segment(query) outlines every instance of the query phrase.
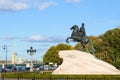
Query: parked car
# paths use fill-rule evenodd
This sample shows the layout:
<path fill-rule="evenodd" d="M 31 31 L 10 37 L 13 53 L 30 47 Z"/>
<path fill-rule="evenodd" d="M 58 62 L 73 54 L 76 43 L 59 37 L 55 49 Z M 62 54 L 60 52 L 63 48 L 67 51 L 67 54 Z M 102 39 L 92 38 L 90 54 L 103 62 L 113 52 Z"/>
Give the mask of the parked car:
<path fill-rule="evenodd" d="M 6 73 L 7 72 L 11 72 L 12 70 L 12 66 L 8 66 L 6 67 L 5 68 Z"/>
<path fill-rule="evenodd" d="M 2 66 L 1 68 L 0 66 L 0 72 L 4 71 L 3 70 Z"/>
<path fill-rule="evenodd" d="M 43 65 L 39 67 L 39 70 L 44 70 L 44 66 Z"/>
<path fill-rule="evenodd" d="M 39 70 L 49 70 L 49 68 L 50 70 L 49 65 L 43 65 L 39 67 Z"/>
<path fill-rule="evenodd" d="M 49 65 L 44 65 L 44 70 L 49 70 Z"/>
<path fill-rule="evenodd" d="M 53 70 L 57 69 L 58 66 L 53 66 L 55 67 L 51 67 L 51 70 Z"/>
<path fill-rule="evenodd" d="M 26 67 L 24 66 L 15 66 L 17 72 L 18 71 L 25 71 L 26 69 Z"/>
<path fill-rule="evenodd" d="M 26 69 L 25 67 L 26 71 L 30 71 L 30 67 L 26 67 Z"/>

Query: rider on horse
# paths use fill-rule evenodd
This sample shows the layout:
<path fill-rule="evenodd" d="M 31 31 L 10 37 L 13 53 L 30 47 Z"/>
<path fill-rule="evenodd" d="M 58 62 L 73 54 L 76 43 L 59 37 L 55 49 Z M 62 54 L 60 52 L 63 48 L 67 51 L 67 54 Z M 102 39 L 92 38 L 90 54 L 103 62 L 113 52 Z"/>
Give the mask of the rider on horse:
<path fill-rule="evenodd" d="M 70 29 L 74 31 L 72 33 L 70 38 L 69 36 L 66 40 L 67 44 L 68 43 L 70 42 L 67 40 L 72 39 L 74 41 L 80 42 L 83 48 L 80 49 L 83 51 L 87 50 L 86 49 L 86 45 L 89 41 L 91 48 L 90 53 L 94 54 L 95 50 L 93 46 L 92 42 L 87 36 L 85 30 L 84 23 L 82 23 L 82 25 L 80 29 L 79 28 L 77 25 L 71 26 L 73 27 Z"/>

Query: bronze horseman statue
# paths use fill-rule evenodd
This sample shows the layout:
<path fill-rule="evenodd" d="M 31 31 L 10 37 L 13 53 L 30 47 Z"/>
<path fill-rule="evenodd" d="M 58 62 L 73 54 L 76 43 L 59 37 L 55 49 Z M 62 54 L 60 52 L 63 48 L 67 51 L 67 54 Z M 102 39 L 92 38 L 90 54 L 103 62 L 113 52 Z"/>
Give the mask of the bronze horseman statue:
<path fill-rule="evenodd" d="M 90 40 L 86 34 L 85 30 L 84 23 L 82 23 L 82 25 L 79 30 L 79 27 L 77 25 L 73 25 L 71 28 L 72 31 L 73 29 L 73 31 L 70 38 L 69 36 L 66 40 L 67 43 L 69 43 L 69 39 L 71 39 L 75 42 L 76 41 L 81 43 L 82 47 L 80 50 L 82 51 L 86 51 L 86 44 L 90 43 L 90 51 L 88 51 L 92 54 L 96 53 L 95 52 L 95 49 L 94 49 L 92 41 Z"/>

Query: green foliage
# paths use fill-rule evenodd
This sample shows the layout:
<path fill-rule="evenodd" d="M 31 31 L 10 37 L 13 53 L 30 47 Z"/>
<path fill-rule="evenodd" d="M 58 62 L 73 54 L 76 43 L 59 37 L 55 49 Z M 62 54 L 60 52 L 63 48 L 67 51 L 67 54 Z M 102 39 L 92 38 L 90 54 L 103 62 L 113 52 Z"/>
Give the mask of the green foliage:
<path fill-rule="evenodd" d="M 108 31 L 104 34 L 103 39 L 104 40 L 108 42 L 111 48 L 112 47 L 118 49 L 120 49 L 120 29 L 116 29 Z"/>
<path fill-rule="evenodd" d="M 75 50 L 80 50 L 82 47 L 80 43 L 78 43 L 74 46 Z"/>
<path fill-rule="evenodd" d="M 120 80 L 120 75 L 51 75 L 51 73 L 45 72 L 43 73 L 45 74 L 42 74 L 38 72 L 21 72 L 15 73 L 17 72 L 14 73 L 13 71 L 12 73 L 2 74 L 2 77 L 12 79 L 21 79 L 19 80 L 24 79 L 30 79 L 34 80 L 32 79 L 37 80 L 35 79 L 40 80 L 38 79 L 43 80 Z"/>
<path fill-rule="evenodd" d="M 60 64 L 62 63 L 62 59 L 59 57 L 58 52 L 61 50 L 72 50 L 74 48 L 70 45 L 64 44 L 57 44 L 59 45 L 50 47 L 46 53 L 43 58 L 45 64 L 48 64 L 50 62 Z"/>
<path fill-rule="evenodd" d="M 1 76 L 5 78 L 26 78 L 31 79 L 35 77 L 38 78 L 42 78 L 43 75 L 47 77 L 50 76 L 51 72 L 44 72 L 43 74 L 39 72 L 6 72 L 8 73 L 3 73 Z"/>
<path fill-rule="evenodd" d="M 108 55 L 113 62 L 111 63 L 113 64 L 117 63 L 117 62 L 120 57 L 120 29 L 116 28 L 117 29 L 110 30 L 105 33 L 102 37 L 103 41 L 107 42 L 108 44 L 108 46 L 104 46 L 108 49 L 105 51 L 109 54 Z M 116 67 L 117 67 L 117 66 L 116 65 Z"/>
<path fill-rule="evenodd" d="M 120 29 L 116 29 L 108 31 L 107 31 L 102 38 L 104 41 L 108 42 L 109 46 L 108 52 L 109 50 L 109 52 L 114 54 L 115 53 L 116 53 L 120 52 Z"/>

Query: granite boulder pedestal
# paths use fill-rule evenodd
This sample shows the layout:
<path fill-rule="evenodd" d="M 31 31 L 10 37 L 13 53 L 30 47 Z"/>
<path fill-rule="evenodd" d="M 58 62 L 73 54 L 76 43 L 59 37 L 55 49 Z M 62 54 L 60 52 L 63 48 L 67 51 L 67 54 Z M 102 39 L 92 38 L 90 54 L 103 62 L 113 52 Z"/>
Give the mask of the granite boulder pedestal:
<path fill-rule="evenodd" d="M 88 74 L 90 75 L 91 74 L 103 74 L 101 75 L 108 74 L 106 75 L 111 74 L 109 75 L 114 74 L 120 74 L 120 71 L 110 64 L 99 59 L 98 59 L 92 55 L 92 54 L 80 51 L 74 50 L 66 50 L 64 51 L 60 51 L 59 54 L 60 57 L 63 58 L 63 62 L 57 69 L 52 72 L 52 74 L 63 75 L 63 74 L 68 75 L 80 75 L 85 74 L 83 75 Z"/>

